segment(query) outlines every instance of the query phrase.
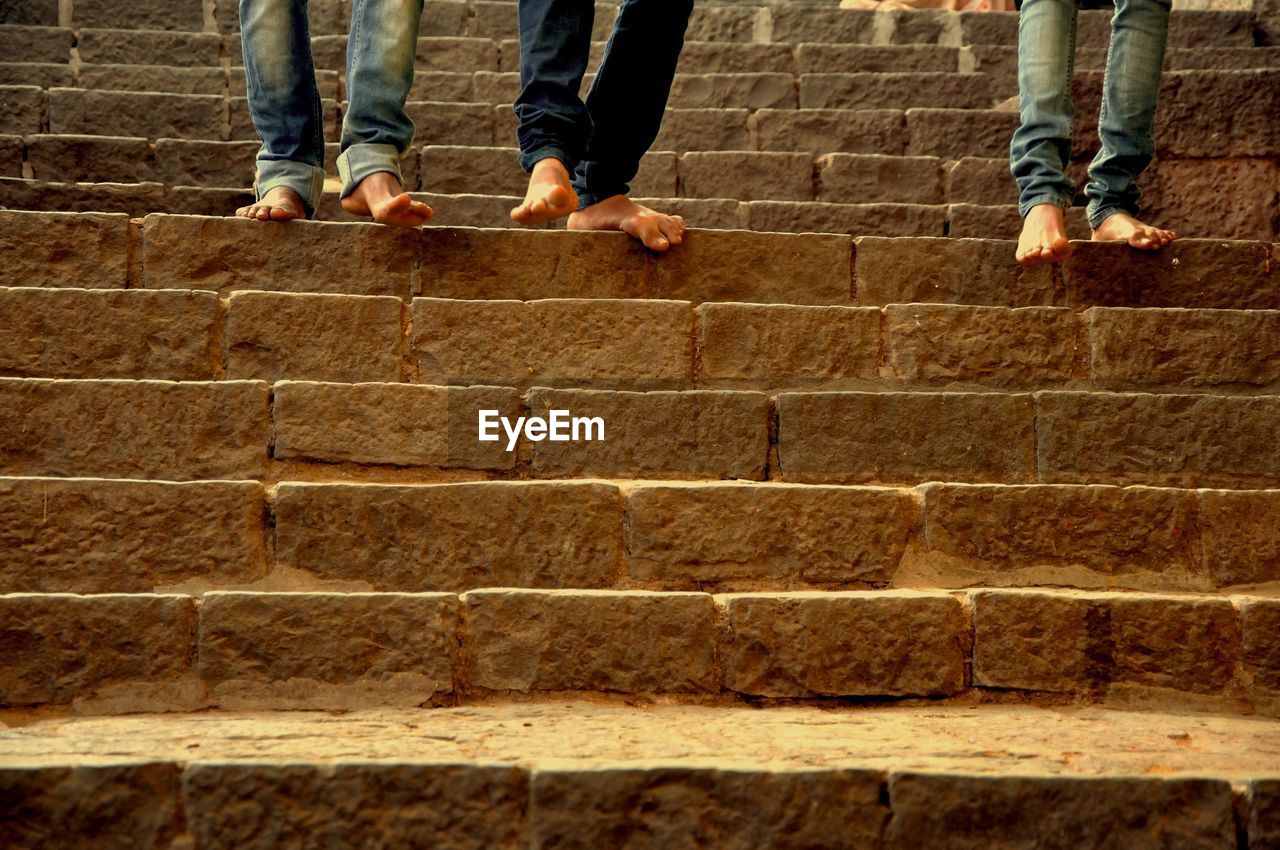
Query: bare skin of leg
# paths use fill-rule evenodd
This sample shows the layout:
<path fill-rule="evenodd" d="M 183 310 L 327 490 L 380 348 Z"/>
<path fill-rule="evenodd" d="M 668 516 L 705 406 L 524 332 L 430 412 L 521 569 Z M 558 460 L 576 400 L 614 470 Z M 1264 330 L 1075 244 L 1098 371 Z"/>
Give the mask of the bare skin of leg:
<path fill-rule="evenodd" d="M 531 225 L 544 223 L 572 214 L 577 207 L 578 199 L 572 187 L 570 174 L 562 162 L 552 156 L 538 161 L 532 170 L 525 198 L 521 204 L 510 212 L 511 220 L 523 225 Z"/>
<path fill-rule="evenodd" d="M 259 221 L 271 221 L 280 222 L 306 218 L 305 204 L 302 199 L 294 190 L 282 186 L 269 190 L 259 202 L 240 208 L 236 211 L 236 216 Z"/>
<path fill-rule="evenodd" d="M 427 204 L 411 199 L 394 175 L 388 172 L 375 172 L 362 180 L 351 194 L 341 200 L 343 209 L 353 214 L 372 217 L 377 223 L 405 227 L 420 227 L 434 215 L 433 211 Z"/>
<path fill-rule="evenodd" d="M 1161 249 L 1180 237 L 1176 232 L 1162 229 L 1149 225 L 1126 213 L 1121 212 L 1108 216 L 1092 233 L 1092 241 L 1124 241 L 1136 249 L 1153 251 Z"/>
<path fill-rule="evenodd" d="M 1016 258 L 1019 263 L 1027 266 L 1062 262 L 1070 256 L 1073 250 L 1066 235 L 1065 214 L 1063 209 L 1053 204 L 1041 204 L 1032 208 L 1026 215 L 1016 250 Z"/>
<path fill-rule="evenodd" d="M 662 252 L 682 243 L 685 234 L 686 226 L 682 217 L 658 213 L 634 202 L 624 195 L 616 195 L 572 213 L 568 219 L 567 228 L 571 230 L 617 230 L 627 233 L 641 242 L 650 250 Z"/>

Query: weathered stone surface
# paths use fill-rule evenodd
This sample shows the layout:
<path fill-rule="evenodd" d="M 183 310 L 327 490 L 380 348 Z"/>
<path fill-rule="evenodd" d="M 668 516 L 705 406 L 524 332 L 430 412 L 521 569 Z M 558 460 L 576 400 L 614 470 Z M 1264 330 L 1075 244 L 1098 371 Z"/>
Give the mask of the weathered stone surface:
<path fill-rule="evenodd" d="M 678 72 L 688 75 L 706 73 L 770 73 L 795 74 L 796 68 L 793 45 L 778 43 L 768 43 L 694 42 L 686 41 L 680 57 Z M 604 42 L 597 42 L 592 44 L 592 65 L 598 65 L 606 46 Z M 504 43 L 504 57 L 507 47 Z"/>
<path fill-rule="evenodd" d="M 1208 597 L 1193 598 L 1117 595 L 1105 598 L 1114 656 L 1113 683 L 1217 695 L 1231 686 L 1241 655 L 1241 626 L 1231 600 Z"/>
<path fill-rule="evenodd" d="M 198 674 L 211 687 L 213 701 L 223 708 L 347 708 L 370 704 L 416 706 L 453 690 L 453 655 L 459 608 L 458 598 L 451 594 L 214 593 L 204 595 L 200 604 Z"/>
<path fill-rule="evenodd" d="M 814 847 L 845 848 L 877 846 L 888 811 L 881 797 L 883 775 L 871 771 L 825 770 L 776 772 L 674 768 L 633 768 L 539 770 L 532 779 L 533 845 L 540 848 L 625 846 L 634 850 L 702 846 L 739 850 L 764 846 L 786 850 Z"/>
<path fill-rule="evenodd" d="M 434 192 L 447 193 L 469 193 L 499 195 L 522 195 L 528 179 L 517 163 L 517 150 L 504 147 L 470 147 L 453 145 L 425 146 L 421 151 L 421 160 L 427 188 Z"/>
<path fill-rule="evenodd" d="M 762 234 L 743 231 L 695 231 L 687 233 L 681 249 L 656 259 L 656 297 L 681 299 L 694 302 L 715 301 L 825 305 L 846 305 L 851 303 L 851 242 L 848 237 L 829 235 Z"/>
<path fill-rule="evenodd" d="M 1280 110 L 1280 69 L 1232 71 L 1191 71 L 1166 73 L 1163 79 L 1158 120 L 1161 131 L 1157 136 L 1157 150 L 1161 156 L 1215 157 L 1224 155 L 1270 157 L 1280 152 L 1280 128 L 1268 117 Z"/>
<path fill-rule="evenodd" d="M 156 144 L 152 175 L 169 185 L 233 187 L 251 187 L 255 178 L 255 156 L 261 144 L 250 141 L 224 142 L 220 141 L 160 139 Z"/>
<path fill-rule="evenodd" d="M 206 292 L 29 288 L 0 289 L 0 313 L 8 318 L 0 328 L 0 374 L 9 377 L 158 379 L 165 380 L 209 380 L 214 379 L 213 330 L 219 311 L 217 296 Z M 74 328 L 83 329 L 78 333 L 67 333 Z"/>
<path fill-rule="evenodd" d="M 855 153 L 901 155 L 906 148 L 906 121 L 903 112 L 897 109 L 868 109 L 860 110 L 838 109 L 767 110 L 756 111 L 751 118 L 757 147 L 763 151 L 805 151 L 816 155 L 834 150 Z"/>
<path fill-rule="evenodd" d="M 795 482 L 913 484 L 931 480 L 1012 483 L 1032 480 L 1035 473 L 1035 405 L 1032 395 L 975 393 L 785 393 L 777 397 L 779 423 L 778 464 L 782 479 Z"/>
<path fill-rule="evenodd" d="M 906 545 L 919 525 L 918 507 L 909 492 L 889 489 L 715 484 L 692 486 L 644 486 L 631 491 L 627 503 L 628 564 L 631 576 L 641 581 L 659 583 L 665 587 L 702 587 L 708 582 L 724 583 L 766 581 L 773 587 L 883 583 L 892 580 Z"/>
<path fill-rule="evenodd" d="M 116 135 L 148 138 L 225 139 L 224 97 L 213 95 L 187 95 L 146 92 L 129 92 L 77 89 L 54 89 L 49 91 L 49 131 L 56 134 L 92 134 L 106 131 Z"/>
<path fill-rule="evenodd" d="M 1111 655 L 1106 613 L 1087 598 L 1054 593 L 983 591 L 972 594 L 974 629 L 973 662 L 973 684 L 978 687 L 1068 693 L 1087 691 L 1104 688 L 1111 675 Z"/>
<path fill-rule="evenodd" d="M 0 769 L 0 836 L 10 850 L 69 850 L 89 846 L 106 850 L 161 850 L 172 846 L 179 830 L 181 769 L 176 763 L 142 763 L 65 766 L 12 766 Z"/>
<path fill-rule="evenodd" d="M 407 296 L 417 245 L 414 232 L 374 225 L 297 222 L 278 228 L 262 228 L 258 223 L 231 217 L 207 217 L 152 215 L 147 217 L 143 228 L 144 256 L 143 284 L 147 288 L 171 288 L 175 286 L 214 290 L 224 294 L 241 289 L 304 292 Z M 192 252 L 192 245 L 206 246 L 205 250 Z"/>
<path fill-rule="evenodd" d="M 1221 158 L 1215 159 L 1162 160 L 1143 174 L 1143 214 L 1156 221 L 1175 222 L 1180 232 L 1209 234 L 1226 239 L 1269 241 L 1275 236 L 1272 224 L 1280 210 L 1280 203 L 1271 187 L 1280 184 L 1280 164 L 1274 159 Z"/>
<path fill-rule="evenodd" d="M 559 299 L 528 302 L 427 299 L 413 300 L 413 348 L 421 382 L 446 385 L 491 384 L 506 386 L 556 386 L 640 389 L 681 388 L 691 384 L 693 312 L 687 301 Z"/>
<path fill-rule="evenodd" d="M 1280 845 L 1280 780 L 1269 779 L 1252 782 L 1249 789 L 1249 805 L 1247 828 L 1249 842 L 1247 850 L 1273 850 Z"/>
<path fill-rule="evenodd" d="M 154 176 L 151 148 L 146 139 L 74 135 L 70 136 L 41 135 L 27 138 L 27 156 L 34 178 L 39 180 L 69 182 L 145 182 Z"/>
<path fill-rule="evenodd" d="M 130 227 L 128 215 L 27 212 L 0 210 L 0 282 L 8 286 L 51 286 L 93 288 L 124 288 L 129 276 Z"/>
<path fill-rule="evenodd" d="M 1280 694 L 1280 601 L 1273 599 L 1246 599 L 1241 604 L 1242 649 L 1246 673 L 1251 677 L 1254 689 L 1272 696 Z"/>
<path fill-rule="evenodd" d="M 0 596 L 0 692 L 0 704 L 9 707 L 90 700 L 116 700 L 126 710 L 139 710 L 153 691 L 177 690 L 181 680 L 189 674 L 196 615 L 192 598 L 184 596 L 130 595 L 80 596 L 58 594 Z"/>
<path fill-rule="evenodd" d="M 794 76 L 789 73 L 736 73 L 713 72 L 697 74 L 676 74 L 670 97 L 671 106 L 683 109 L 728 109 L 797 108 L 797 96 Z"/>
<path fill-rule="evenodd" d="M 79 88 L 116 91 L 149 92 L 194 95 L 225 95 L 228 89 L 227 72 L 220 67 L 183 67 L 116 65 L 82 65 L 78 74 Z"/>
<path fill-rule="evenodd" d="M 1202 527 L 1204 569 L 1219 586 L 1260 584 L 1270 582 L 1280 582 L 1280 490 L 1253 491 L 1206 490 L 1199 493 Z"/>
<path fill-rule="evenodd" d="M 903 45 L 866 45 L 819 43 L 801 43 L 795 49 L 797 72 L 801 74 L 826 73 L 893 73 L 916 72 L 952 72 L 958 70 L 958 48 L 923 44 Z"/>
<path fill-rule="evenodd" d="M 1068 308 L 1043 307 L 1009 308 L 997 307 L 911 304 L 885 307 L 885 341 L 888 365 L 895 377 L 907 383 L 951 387 L 968 384 L 1009 389 L 1060 386 L 1072 380 L 1076 356 L 1076 322 L 1074 313 Z"/>
<path fill-rule="evenodd" d="M 971 108 L 913 108 L 906 110 L 906 123 L 909 136 L 906 151 L 909 155 L 928 155 L 954 159 L 966 156 L 987 157 L 1007 156 L 1009 140 L 1018 124 L 1018 112 L 976 108 L 980 104 L 973 104 Z"/>
<path fill-rule="evenodd" d="M 900 581 L 937 586 L 991 585 L 1004 586 L 1037 584 L 1105 588 L 1208 590 L 1225 584 L 1201 564 L 1199 520 L 1194 492 L 1140 487 L 1074 486 L 980 486 L 928 485 L 924 492 L 925 552 L 904 566 Z"/>
<path fill-rule="evenodd" d="M 892 43 L 904 45 L 927 44 L 959 44 L 959 30 L 954 12 L 947 9 L 908 9 L 890 9 L 892 20 Z"/>
<path fill-rule="evenodd" d="M 124 7 L 111 0 L 76 0 L 74 7 L 74 19 L 77 26 L 86 28 L 101 27 L 114 27 L 151 30 L 175 30 L 187 32 L 200 32 L 204 25 L 202 0 L 166 0 L 162 2 L 144 2 L 132 3 Z"/>
<path fill-rule="evenodd" d="M 409 101 L 405 107 L 405 111 L 423 136 L 418 137 L 423 141 L 456 145 L 487 146 L 497 144 L 509 144 L 514 141 L 514 135 L 500 134 L 494 130 L 495 109 L 489 104 L 447 103 L 428 101 Z M 432 189 L 431 176 L 427 174 L 424 188 Z"/>
<path fill-rule="evenodd" d="M 865 236 L 855 241 L 854 281 L 858 303 L 868 305 L 908 303 L 947 303 L 1017 307 L 1062 305 L 1066 297 L 1050 268 L 1042 267 L 1025 268 L 1014 261 L 1014 243 L 993 240 L 937 239 L 896 240 Z"/>
<path fill-rule="evenodd" d="M 773 697 L 948 695 L 964 690 L 969 639 L 967 620 L 959 600 L 946 594 L 893 591 L 835 593 L 735 594 L 718 597 L 728 616 L 728 636 L 723 650 L 726 688 L 743 694 Z"/>
<path fill-rule="evenodd" d="M 283 847 L 446 847 L 464 850 L 515 850 L 526 846 L 527 775 L 518 767 L 468 764 L 340 763 L 334 765 L 225 763 L 198 762 L 189 766 L 182 779 L 188 826 L 199 847 L 214 850 L 270 850 Z"/>
<path fill-rule="evenodd" d="M 782 201 L 752 201 L 740 205 L 746 213 L 746 222 L 753 231 L 808 233 L 840 233 L 855 236 L 916 237 L 942 236 L 946 231 L 947 208 L 939 206 L 881 203 L 859 204 L 842 204 Z"/>
<path fill-rule="evenodd" d="M 966 156 L 948 164 L 944 171 L 946 201 L 951 204 L 968 204 L 987 205 L 1003 197 L 1012 199 L 1016 188 L 1009 171 L 1008 160 L 998 158 Z"/>
<path fill-rule="evenodd" d="M 321 579 L 360 582 L 378 591 L 461 591 L 481 587 L 543 587 L 590 588 L 611 586 L 619 571 L 622 557 L 622 510 L 618 490 L 610 485 L 587 483 L 492 482 L 423 486 L 281 484 L 276 499 L 276 559 L 282 564 L 307 571 Z"/>
<path fill-rule="evenodd" d="M 1274 282 L 1279 271 L 1264 243 L 1188 239 L 1180 241 L 1157 253 L 1138 252 L 1120 244 L 1086 243 L 1078 245 L 1071 258 L 1062 266 L 1071 304 L 1078 309 L 1091 306 L 1247 309 L 1280 309 L 1280 289 Z"/>
<path fill-rule="evenodd" d="M 956 72 L 938 73 L 808 74 L 800 76 L 800 107 L 806 109 L 915 109 L 981 109 L 991 106 L 992 99 L 987 76 L 980 74 L 965 74 Z"/>
<path fill-rule="evenodd" d="M 21 178 L 22 172 L 25 144 L 22 136 L 0 136 L 0 177 L 7 178 Z"/>
<path fill-rule="evenodd" d="M 6 62 L 43 63 L 67 63 L 70 58 L 70 52 L 73 41 L 72 29 L 56 27 L 56 3 L 50 3 L 55 9 L 54 18 L 46 23 L 30 26 L 9 17 L 28 14 L 39 9 L 41 4 L 23 1 L 6 4 L 3 11 L 3 21 L 0 25 L 0 41 L 6 45 Z"/>
<path fill-rule="evenodd" d="M 152 64 L 173 67 L 192 67 L 213 68 L 219 66 L 221 38 L 218 34 L 200 32 L 201 26 L 192 31 L 182 32 L 127 29 L 82 29 L 78 37 L 77 46 L 82 63 L 93 65 L 126 65 L 135 66 Z"/>
<path fill-rule="evenodd" d="M 529 399 L 530 414 L 546 418 L 551 410 L 566 410 L 573 417 L 603 419 L 603 436 L 587 442 L 532 442 L 532 470 L 534 477 L 721 478 L 764 479 L 768 448 L 768 398 L 763 393 L 716 391 L 656 392 L 643 393 L 582 390 L 535 389 Z"/>
<path fill-rule="evenodd" d="M 48 106 L 45 90 L 34 86 L 0 86 L 0 125 L 6 133 L 29 135 L 43 132 L 48 124 Z"/>
<path fill-rule="evenodd" d="M 509 470 L 515 466 L 515 452 L 505 452 L 505 442 L 478 442 L 478 410 L 493 409 L 514 421 L 522 409 L 517 390 L 492 387 L 445 387 L 387 383 L 335 384 L 286 381 L 276 385 L 274 409 L 275 432 L 274 455 L 280 459 L 307 459 L 319 461 L 486 470 Z"/>
<path fill-rule="evenodd" d="M 5 379 L 0 379 L 0 467 L 6 475 L 96 476 L 119 478 L 186 480 L 205 478 L 255 478 L 265 465 L 269 431 L 268 388 L 264 384 L 248 382 L 174 383 L 156 381 Z"/>
<path fill-rule="evenodd" d="M 1134 393 L 1089 393 L 1049 392 L 1037 394 L 1038 467 L 1041 480 L 1050 483 L 1105 483 L 1236 488 L 1273 485 L 1280 474 L 1280 398 L 1191 395 L 1153 395 Z"/>
<path fill-rule="evenodd" d="M 402 301 L 397 297 L 318 294 L 247 292 L 232 293 L 226 318 L 225 343 L 227 376 L 234 379 L 339 381 L 344 382 L 379 381 L 396 382 L 402 378 Z"/>
<path fill-rule="evenodd" d="M 125 214 L 132 217 L 141 217 L 169 207 L 169 201 L 163 184 L 153 182 L 134 184 L 108 183 L 54 183 L 32 180 L 0 178 L 0 204 L 16 210 L 33 210 L 57 212 L 110 213 Z"/>
<path fill-rule="evenodd" d="M 463 72 L 455 68 L 450 70 L 420 70 L 415 73 L 412 86 L 409 93 L 409 99 L 416 101 L 503 103 L 513 101 L 519 92 L 518 84 L 513 90 L 502 75 L 489 71 Z M 501 79 L 503 92 L 491 91 L 487 85 L 493 78 Z M 490 100 L 490 93 L 495 98 Z"/>
<path fill-rule="evenodd" d="M 629 693 L 705 693 L 720 690 L 715 662 L 716 618 L 712 596 L 698 593 L 651 593 L 647 592 L 482 590 L 464 594 L 464 659 L 468 685 L 483 692 L 598 691 Z"/>
<path fill-rule="evenodd" d="M 0 86 L 37 86 L 44 88 L 70 87 L 74 85 L 74 74 L 72 68 L 63 60 L 55 62 L 43 63 L 21 63 L 5 61 L 0 63 Z M 0 38 L 4 33 L 0 32 Z"/>
<path fill-rule="evenodd" d="M 1086 847 L 1113 850 L 1157 850 L 1174 846 L 1191 850 L 1225 850 L 1234 846 L 1235 832 L 1231 784 L 1225 781 L 1189 778 L 1132 778 L 993 776 L 908 773 L 890 776 L 889 795 L 893 815 L 886 828 L 886 847 L 892 850 L 936 850 L 1005 850 L 1033 846 L 1047 850 L 1069 850 Z"/>
<path fill-rule="evenodd" d="M 685 36 L 687 41 L 740 42 L 752 42 L 760 22 L 760 10 L 754 8 L 712 5 L 694 7 Z"/>
<path fill-rule="evenodd" d="M 797 43 L 804 42 L 816 42 L 846 44 L 870 44 L 874 39 L 877 19 L 872 11 L 822 8 L 806 5 L 779 5 L 770 7 L 772 41 Z"/>
<path fill-rule="evenodd" d="M 743 151 L 752 149 L 749 129 L 751 119 L 749 111 L 744 109 L 669 109 L 665 114 L 661 130 L 653 146 L 653 150 L 672 151 Z"/>
<path fill-rule="evenodd" d="M 6 25 L 23 26 L 43 26 L 54 27 L 58 22 L 58 0 L 23 0 L 17 3 L 11 0 L 0 7 L 0 22 Z"/>
<path fill-rule="evenodd" d="M 813 158 L 807 153 L 695 151 L 681 155 L 678 165 L 682 192 L 685 196 L 709 198 L 730 197 L 742 200 L 775 199 L 780 200 L 812 200 L 814 196 Z"/>
<path fill-rule="evenodd" d="M 816 162 L 817 201 L 851 204 L 876 203 L 940 204 L 943 200 L 941 181 L 941 161 L 930 157 L 904 157 L 837 153 L 824 155 Z"/>

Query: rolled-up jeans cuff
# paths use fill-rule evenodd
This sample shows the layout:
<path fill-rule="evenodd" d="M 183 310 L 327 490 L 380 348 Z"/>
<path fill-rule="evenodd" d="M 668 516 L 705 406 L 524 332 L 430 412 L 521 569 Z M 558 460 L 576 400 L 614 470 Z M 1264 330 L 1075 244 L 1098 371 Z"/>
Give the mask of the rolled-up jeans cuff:
<path fill-rule="evenodd" d="M 303 202 L 309 217 L 313 217 L 322 196 L 324 179 L 324 168 L 305 163 L 286 160 L 267 160 L 257 162 L 257 174 L 254 186 L 256 199 L 260 201 L 269 191 L 282 186 L 291 189 L 299 195 Z"/>
<path fill-rule="evenodd" d="M 354 144 L 341 153 L 337 159 L 337 168 L 343 184 L 341 198 L 348 197 L 364 179 L 374 173 L 385 172 L 392 174 L 403 187 L 403 180 L 400 168 L 401 152 L 392 144 Z"/>
<path fill-rule="evenodd" d="M 1052 205 L 1064 210 L 1068 209 L 1071 205 L 1072 199 L 1061 195 L 1053 194 L 1043 194 L 1026 199 L 1019 202 L 1019 212 L 1021 217 L 1025 218 L 1033 207 L 1041 205 Z"/>
<path fill-rule="evenodd" d="M 559 160 L 572 175 L 577 165 L 563 148 L 548 145 L 526 152 L 522 151 L 518 159 L 519 165 L 526 173 L 531 173 L 535 165 L 543 159 L 552 158 Z"/>

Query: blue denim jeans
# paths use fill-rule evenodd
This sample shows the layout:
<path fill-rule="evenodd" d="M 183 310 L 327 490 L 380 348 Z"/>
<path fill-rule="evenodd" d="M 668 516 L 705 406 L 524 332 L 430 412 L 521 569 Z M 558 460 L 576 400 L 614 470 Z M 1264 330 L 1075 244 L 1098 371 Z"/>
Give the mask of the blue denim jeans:
<path fill-rule="evenodd" d="M 529 172 L 540 159 L 555 157 L 572 172 L 580 209 L 618 194 L 626 195 L 643 157 L 658 135 L 694 0 L 623 0 L 600 67 L 584 103 L 579 93 L 588 63 L 595 9 L 591 0 L 519 0 L 521 92 L 515 104 L 521 167 Z"/>
<path fill-rule="evenodd" d="M 1140 191 L 1134 182 L 1153 158 L 1155 116 L 1165 51 L 1171 0 L 1116 0 L 1105 73 L 1099 123 L 1100 149 L 1088 169 L 1090 179 L 1086 189 L 1089 223 L 1094 228 L 1117 211 L 1138 215 Z M 1019 78 L 1021 123 L 1011 142 L 1011 169 L 1019 190 L 1019 209 L 1023 216 L 1039 203 L 1070 207 L 1075 187 L 1065 174 L 1071 155 L 1071 123 L 1075 113 L 1070 93 L 1076 37 L 1077 6 L 1075 0 L 1024 0 L 1019 19 Z"/>
<path fill-rule="evenodd" d="M 306 0 L 240 0 L 239 8 L 249 109 L 262 143 L 257 159 L 256 195 L 260 199 L 271 189 L 284 185 L 298 192 L 312 215 L 321 198 L 324 179 L 324 141 L 322 105 L 316 83 L 310 44 Z M 401 179 L 399 160 L 411 145 L 415 128 L 402 109 L 412 83 L 417 39 L 424 0 L 354 0 L 346 60 L 346 110 L 343 121 L 338 166 L 345 198 L 368 175 L 386 171 Z"/>

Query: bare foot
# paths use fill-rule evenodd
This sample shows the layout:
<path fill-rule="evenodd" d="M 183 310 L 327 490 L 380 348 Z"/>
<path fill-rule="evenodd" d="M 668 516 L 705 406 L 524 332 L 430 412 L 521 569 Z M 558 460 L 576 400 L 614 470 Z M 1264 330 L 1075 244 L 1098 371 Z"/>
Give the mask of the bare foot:
<path fill-rule="evenodd" d="M 686 228 L 683 218 L 656 212 L 634 202 L 624 195 L 616 195 L 571 214 L 566 227 L 571 230 L 618 230 L 627 233 L 641 242 L 648 248 L 655 251 L 666 251 L 670 246 L 682 244 Z"/>
<path fill-rule="evenodd" d="M 1065 214 L 1063 209 L 1053 204 L 1041 204 L 1032 208 L 1026 215 L 1016 250 L 1016 258 L 1019 263 L 1027 266 L 1061 262 L 1070 256 L 1073 249 L 1066 235 Z"/>
<path fill-rule="evenodd" d="M 519 206 L 511 210 L 510 216 L 513 221 L 523 225 L 541 224 L 573 213 L 577 206 L 578 198 L 572 187 L 570 174 L 562 162 L 552 156 L 538 161 L 535 165 L 531 174 L 525 199 Z"/>
<path fill-rule="evenodd" d="M 236 216 L 259 221 L 274 221 L 279 222 L 306 218 L 305 204 L 300 196 L 292 189 L 282 186 L 269 190 L 263 198 L 253 204 L 237 209 Z"/>
<path fill-rule="evenodd" d="M 1126 213 L 1121 212 L 1108 216 L 1092 233 L 1092 241 L 1124 241 L 1134 248 L 1152 251 L 1161 249 L 1180 237 L 1176 232 L 1157 228 L 1147 224 Z"/>
<path fill-rule="evenodd" d="M 355 215 L 370 216 L 378 223 L 404 227 L 420 227 L 434 215 L 433 211 L 427 204 L 411 199 L 394 175 L 388 172 L 375 172 L 360 182 L 352 193 L 340 201 L 343 209 Z"/>

